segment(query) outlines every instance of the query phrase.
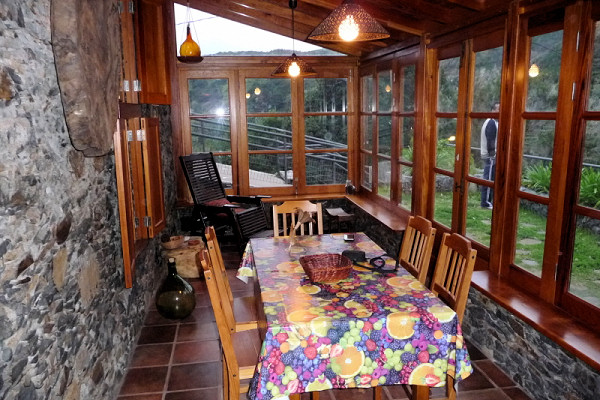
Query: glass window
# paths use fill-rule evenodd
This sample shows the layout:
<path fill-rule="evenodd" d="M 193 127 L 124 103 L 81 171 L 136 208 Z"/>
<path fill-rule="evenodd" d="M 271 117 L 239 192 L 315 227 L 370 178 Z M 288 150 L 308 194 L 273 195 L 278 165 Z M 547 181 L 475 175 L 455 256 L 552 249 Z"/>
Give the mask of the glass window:
<path fill-rule="evenodd" d="M 361 107 L 361 111 L 366 112 L 373 112 L 373 103 L 374 98 L 373 85 L 373 75 L 367 75 L 362 77 L 361 82 L 361 87 L 363 95 L 362 96 Z"/>
<path fill-rule="evenodd" d="M 401 199 L 400 204 L 404 207 L 410 210 L 412 203 L 412 168 L 407 166 L 401 165 L 400 169 L 401 171 Z"/>
<path fill-rule="evenodd" d="M 391 126 L 392 120 L 391 116 L 377 116 L 378 124 L 378 153 L 384 155 L 391 156 Z"/>
<path fill-rule="evenodd" d="M 383 158 L 378 158 L 378 195 L 387 199 L 390 199 L 391 195 L 391 160 Z"/>
<path fill-rule="evenodd" d="M 414 134 L 414 117 L 404 117 L 400 119 L 400 125 L 402 130 L 400 135 L 401 139 L 401 147 L 400 158 L 405 161 L 412 162 L 413 160 Z"/>
<path fill-rule="evenodd" d="M 205 115 L 225 115 L 230 113 L 230 107 L 228 79 L 189 79 L 188 84 L 190 111 L 190 116 Z"/>
<path fill-rule="evenodd" d="M 569 287 L 569 292 L 600 308 L 600 282 L 598 268 L 598 260 L 600 257 L 600 220 L 579 216 L 577 219 L 571 277 Z"/>
<path fill-rule="evenodd" d="M 434 217 L 436 221 L 448 227 L 451 227 L 452 219 L 452 212 L 453 190 L 454 182 L 453 177 L 443 174 L 435 174 L 435 196 Z"/>
<path fill-rule="evenodd" d="M 378 112 L 391 112 L 393 103 L 392 76 L 392 70 L 386 70 L 378 72 Z"/>
<path fill-rule="evenodd" d="M 454 167 L 455 152 L 456 146 L 456 118 L 439 118 L 438 121 L 437 142 L 436 153 L 436 167 L 447 170 L 453 171 Z"/>
<path fill-rule="evenodd" d="M 327 116 L 309 116 L 305 118 L 305 149 L 343 148 L 347 148 L 347 115 L 329 115 Z"/>
<path fill-rule="evenodd" d="M 528 89 L 526 111 L 555 111 L 557 106 L 559 79 L 562 49 L 562 41 L 563 31 L 561 30 L 541 35 L 532 37 L 531 41 L 530 64 L 536 64 L 539 70 L 539 75 L 528 78 Z"/>
<path fill-rule="evenodd" d="M 547 214 L 547 206 L 539 203 L 523 199 L 521 199 L 519 208 L 514 263 L 520 267 L 536 276 L 541 277 L 546 230 Z"/>
<path fill-rule="evenodd" d="M 306 154 L 306 177 L 307 185 L 318 185 L 343 184 L 348 178 L 348 158 L 346 152 L 335 152 L 321 153 L 310 153 Z"/>
<path fill-rule="evenodd" d="M 399 107 L 401 111 L 414 111 L 415 95 L 415 66 L 413 65 L 402 66 L 401 70 L 402 94 L 401 99 L 402 103 L 401 107 Z"/>
<path fill-rule="evenodd" d="M 548 198 L 550 188 L 550 184 L 554 138 L 554 121 L 534 120 L 527 120 L 525 127 L 525 133 L 523 149 L 522 172 L 522 190 L 531 192 Z"/>
<path fill-rule="evenodd" d="M 192 152 L 231 152 L 230 105 L 228 79 L 188 79 L 188 92 L 190 108 L 190 128 L 192 148 Z"/>
<path fill-rule="evenodd" d="M 246 100 L 247 113 L 280 113 L 291 112 L 291 80 L 287 78 L 246 78 Z"/>
<path fill-rule="evenodd" d="M 291 186 L 294 178 L 293 171 L 292 153 L 281 153 L 279 154 L 249 154 L 249 175 L 250 187 L 270 187 Z"/>
<path fill-rule="evenodd" d="M 583 151 L 583 166 L 579 191 L 579 199 L 578 204 L 598 210 L 600 210 L 600 121 L 587 121 L 586 128 Z"/>
<path fill-rule="evenodd" d="M 248 117 L 247 122 L 248 142 L 249 150 L 292 150 L 292 132 L 291 127 L 292 121 L 291 117 Z"/>
<path fill-rule="evenodd" d="M 372 115 L 365 115 L 361 117 L 361 147 L 365 150 L 372 150 L 373 136 L 373 119 L 374 119 Z"/>
<path fill-rule="evenodd" d="M 473 87 L 473 100 L 472 111 L 477 112 L 488 112 L 493 109 L 494 104 L 499 102 L 500 95 L 502 68 L 503 46 L 475 53 L 476 54 L 475 73 Z"/>
<path fill-rule="evenodd" d="M 591 77 L 590 90 L 588 98 L 588 110 L 593 111 L 600 111 L 600 22 L 596 22 L 595 27 L 595 33 L 594 48 L 592 62 L 592 72 Z"/>
<path fill-rule="evenodd" d="M 439 71 L 438 94 L 438 112 L 457 112 L 458 97 L 460 58 L 458 57 L 453 58 L 439 61 Z"/>
<path fill-rule="evenodd" d="M 231 152 L 230 131 L 230 124 L 228 116 L 220 118 L 199 118 L 190 120 L 191 127 L 192 153 L 203 152 Z"/>
<path fill-rule="evenodd" d="M 362 184 L 366 189 L 371 190 L 372 180 L 372 156 L 368 154 L 362 153 Z"/>
<path fill-rule="evenodd" d="M 305 101 L 304 106 L 306 112 L 347 112 L 347 78 L 312 78 L 310 79 L 304 79 L 304 91 Z"/>

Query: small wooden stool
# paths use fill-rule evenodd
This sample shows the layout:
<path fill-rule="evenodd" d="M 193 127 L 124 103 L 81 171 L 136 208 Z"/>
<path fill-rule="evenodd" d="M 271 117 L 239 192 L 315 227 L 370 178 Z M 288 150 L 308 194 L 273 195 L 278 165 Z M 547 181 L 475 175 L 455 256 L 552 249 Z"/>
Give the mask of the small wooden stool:
<path fill-rule="evenodd" d="M 352 231 L 354 231 L 354 214 L 347 213 L 341 208 L 326 208 L 325 211 L 328 217 L 328 229 L 330 234 L 332 231 L 331 226 L 333 221 L 335 221 L 337 225 L 337 230 L 339 233 L 340 229 L 341 223 L 346 223 L 348 229 L 350 228 L 349 223 L 352 223 Z"/>

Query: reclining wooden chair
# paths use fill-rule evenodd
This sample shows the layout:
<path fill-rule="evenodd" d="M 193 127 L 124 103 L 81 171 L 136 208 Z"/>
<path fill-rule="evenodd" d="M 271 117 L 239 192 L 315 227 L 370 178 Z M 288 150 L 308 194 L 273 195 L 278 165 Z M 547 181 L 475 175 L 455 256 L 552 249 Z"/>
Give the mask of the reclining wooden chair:
<path fill-rule="evenodd" d="M 206 219 L 208 223 L 218 229 L 226 227 L 230 228 L 241 250 L 250 237 L 266 237 L 272 234 L 261 199 L 270 196 L 243 196 L 227 195 L 223 185 L 212 153 L 199 153 L 180 157 L 181 164 L 194 202 L 193 218 L 200 226 L 195 230 L 203 234 L 205 229 L 202 223 Z"/>

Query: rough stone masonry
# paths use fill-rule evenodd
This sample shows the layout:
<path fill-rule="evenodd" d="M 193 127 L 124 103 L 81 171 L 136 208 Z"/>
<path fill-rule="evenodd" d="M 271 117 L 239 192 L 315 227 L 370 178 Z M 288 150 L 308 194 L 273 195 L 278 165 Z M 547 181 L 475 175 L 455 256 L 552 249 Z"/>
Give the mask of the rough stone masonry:
<path fill-rule="evenodd" d="M 107 399 L 115 397 L 142 325 L 146 309 L 164 272 L 158 261 L 157 243 L 153 240 L 137 260 L 133 289 L 125 289 L 121 251 L 113 152 L 101 157 L 85 157 L 71 145 L 62 108 L 51 44 L 50 25 L 50 0 L 0 0 L 0 351 L 0 399 Z M 172 210 L 173 196 L 172 158 L 170 152 L 170 136 L 166 135 L 163 145 L 163 160 L 172 166 L 163 167 L 167 208 Z M 161 119 L 168 118 L 168 108 L 160 110 Z M 173 219 L 169 217 L 167 230 L 172 229 Z"/>

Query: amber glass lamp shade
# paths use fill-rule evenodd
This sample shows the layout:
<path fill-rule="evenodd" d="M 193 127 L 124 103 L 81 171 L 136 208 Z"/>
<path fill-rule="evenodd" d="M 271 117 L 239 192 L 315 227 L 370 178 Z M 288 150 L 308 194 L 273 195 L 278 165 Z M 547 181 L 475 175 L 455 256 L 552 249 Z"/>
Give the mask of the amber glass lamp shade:
<path fill-rule="evenodd" d="M 180 49 L 180 55 L 181 56 L 177 57 L 179 61 L 189 63 L 196 63 L 202 61 L 201 53 L 199 45 L 192 39 L 191 32 L 189 24 L 188 23 L 187 30 L 187 36 L 185 41 L 181 44 Z"/>

